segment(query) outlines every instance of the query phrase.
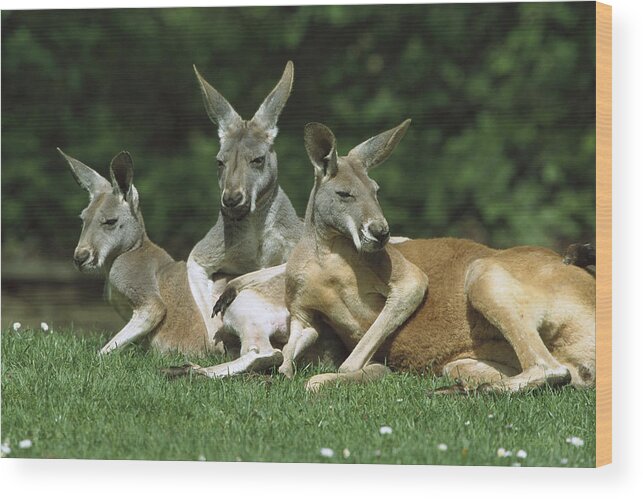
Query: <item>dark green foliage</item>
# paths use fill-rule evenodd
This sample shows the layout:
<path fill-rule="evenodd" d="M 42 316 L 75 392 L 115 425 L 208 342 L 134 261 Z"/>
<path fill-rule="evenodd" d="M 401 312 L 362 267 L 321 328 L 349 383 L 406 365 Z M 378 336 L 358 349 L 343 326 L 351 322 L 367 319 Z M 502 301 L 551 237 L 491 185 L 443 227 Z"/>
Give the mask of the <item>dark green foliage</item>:
<path fill-rule="evenodd" d="M 106 174 L 110 159 L 124 148 L 132 153 L 138 187 L 150 237 L 182 259 L 214 222 L 218 208 L 215 161 L 217 132 L 204 113 L 192 64 L 248 119 L 278 79 L 288 58 L 295 62 L 294 92 L 282 115 L 277 143 L 281 183 L 302 216 L 312 180 L 312 170 L 303 148 L 302 130 L 306 121 L 322 121 L 336 132 L 341 154 L 364 139 L 412 117 L 411 129 L 389 161 L 372 174 L 381 184 L 380 198 L 395 235 L 468 237 L 499 247 L 520 244 L 540 244 L 563 250 L 569 243 L 595 239 L 595 20 L 594 3 L 353 6 L 126 10 L 4 11 L 2 17 L 2 249 L 10 254 L 19 242 L 29 253 L 50 257 L 70 257 L 79 232 L 75 217 L 86 201 L 55 150 L 57 146 Z"/>

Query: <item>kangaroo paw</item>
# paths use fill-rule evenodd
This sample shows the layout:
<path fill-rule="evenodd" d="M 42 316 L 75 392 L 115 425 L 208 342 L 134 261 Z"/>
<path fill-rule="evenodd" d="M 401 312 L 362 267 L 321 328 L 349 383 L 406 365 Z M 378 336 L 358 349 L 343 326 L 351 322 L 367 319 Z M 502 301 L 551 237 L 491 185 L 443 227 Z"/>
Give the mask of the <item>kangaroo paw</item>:
<path fill-rule="evenodd" d="M 224 291 L 214 305 L 211 317 L 214 318 L 218 314 L 224 315 L 227 309 L 230 305 L 236 298 L 238 293 L 236 289 L 229 286 Z"/>
<path fill-rule="evenodd" d="M 167 378 L 172 379 L 189 375 L 193 370 L 201 367 L 195 364 L 189 363 L 181 366 L 171 366 L 167 368 L 161 368 L 160 370 L 161 374 L 165 375 Z"/>
<path fill-rule="evenodd" d="M 427 396 L 429 397 L 445 395 L 468 395 L 471 391 L 466 387 L 461 384 L 455 384 L 453 385 L 444 387 L 433 390 L 427 390 Z"/>

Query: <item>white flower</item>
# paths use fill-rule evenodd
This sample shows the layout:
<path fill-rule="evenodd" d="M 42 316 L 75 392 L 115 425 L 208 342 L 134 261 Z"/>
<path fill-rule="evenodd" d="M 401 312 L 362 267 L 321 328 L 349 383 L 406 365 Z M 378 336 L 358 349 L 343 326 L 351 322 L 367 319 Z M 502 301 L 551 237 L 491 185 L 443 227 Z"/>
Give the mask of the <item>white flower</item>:
<path fill-rule="evenodd" d="M 506 453 L 506 451 L 503 447 L 497 449 L 497 456 L 500 457 L 505 457 Z"/>
<path fill-rule="evenodd" d="M 381 435 L 392 434 L 393 430 L 390 426 L 383 426 L 381 427 L 380 427 L 379 431 Z"/>
<path fill-rule="evenodd" d="M 11 448 L 8 444 L 4 443 L 2 444 L 0 444 L 0 453 L 4 455 L 7 455 L 11 453 Z"/>
<path fill-rule="evenodd" d="M 561 458 L 560 461 L 561 465 L 565 465 L 568 464 L 569 461 L 568 458 Z"/>
<path fill-rule="evenodd" d="M 468 426 L 469 424 L 470 426 L 470 421 L 468 420 L 464 422 L 464 425 Z"/>
<path fill-rule="evenodd" d="M 513 424 L 509 424 L 505 425 L 505 428 L 508 429 L 513 429 Z"/>
<path fill-rule="evenodd" d="M 403 399 L 402 398 L 399 398 L 396 400 L 399 404 L 399 402 L 403 402 Z"/>
<path fill-rule="evenodd" d="M 351 453 L 349 449 L 348 448 L 344 448 L 342 452 L 343 457 L 346 459 L 349 457 L 350 457 Z"/>
<path fill-rule="evenodd" d="M 202 454 L 200 454 L 197 459 L 199 461 L 206 461 L 206 459 L 204 455 Z"/>
<path fill-rule="evenodd" d="M 494 414 L 488 414 L 488 418 L 490 419 L 494 418 Z"/>
<path fill-rule="evenodd" d="M 446 451 L 448 448 L 447 444 L 441 443 L 437 445 L 437 449 L 441 451 Z"/>
<path fill-rule="evenodd" d="M 566 442 L 576 447 L 580 447 L 584 445 L 584 441 L 581 438 L 573 436 L 566 439 Z"/>
<path fill-rule="evenodd" d="M 512 465 L 510 466 L 515 467 L 521 467 L 521 463 L 517 462 L 514 462 L 510 464 Z"/>
<path fill-rule="evenodd" d="M 516 452 L 516 457 L 520 459 L 524 459 L 527 457 L 527 453 L 525 450 L 521 449 Z"/>
<path fill-rule="evenodd" d="M 20 449 L 27 449 L 31 448 L 33 444 L 31 440 L 29 439 L 24 439 L 26 440 L 21 440 L 18 445 Z"/>
<path fill-rule="evenodd" d="M 15 332 L 19 331 L 22 326 L 23 325 L 19 322 L 14 322 L 12 326 L 12 327 Z"/>
<path fill-rule="evenodd" d="M 320 454 L 324 457 L 331 458 L 334 456 L 334 452 L 332 449 L 328 448 L 321 448 L 320 450 Z"/>
<path fill-rule="evenodd" d="M 43 332 L 45 332 L 49 331 L 49 325 L 45 322 L 41 322 L 40 327 Z"/>

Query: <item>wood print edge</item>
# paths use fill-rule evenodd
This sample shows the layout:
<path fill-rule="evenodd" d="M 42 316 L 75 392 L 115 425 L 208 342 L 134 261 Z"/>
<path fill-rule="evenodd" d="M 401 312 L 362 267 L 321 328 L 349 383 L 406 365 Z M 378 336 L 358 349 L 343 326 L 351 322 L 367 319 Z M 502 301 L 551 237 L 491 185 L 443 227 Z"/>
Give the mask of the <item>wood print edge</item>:
<path fill-rule="evenodd" d="M 602 466 L 612 462 L 612 347 L 611 343 L 612 327 L 612 271 L 612 198 L 612 43 L 612 6 L 596 2 L 596 220 L 597 236 L 596 338 L 596 466 Z"/>

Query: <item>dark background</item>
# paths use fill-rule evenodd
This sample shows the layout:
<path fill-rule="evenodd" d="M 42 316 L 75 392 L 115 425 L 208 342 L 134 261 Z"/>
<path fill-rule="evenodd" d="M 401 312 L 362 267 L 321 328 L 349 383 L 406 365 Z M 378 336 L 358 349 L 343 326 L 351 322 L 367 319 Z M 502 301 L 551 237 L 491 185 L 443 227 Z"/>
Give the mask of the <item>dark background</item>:
<path fill-rule="evenodd" d="M 193 62 L 244 118 L 250 118 L 281 75 L 287 59 L 295 63 L 294 91 L 280 119 L 277 146 L 281 184 L 302 217 L 312 181 L 312 169 L 303 147 L 302 130 L 307 121 L 321 121 L 335 130 L 341 154 L 370 136 L 412 118 L 411 128 L 390 160 L 371 174 L 382 185 L 379 197 L 394 234 L 415 237 L 459 236 L 471 238 L 498 247 L 535 243 L 561 251 L 571 242 L 595 240 L 595 3 L 569 3 L 354 6 L 27 11 L 2 11 L 2 324 L 50 322 L 112 328 L 114 318 L 99 319 L 109 306 L 100 304 L 100 283 L 75 273 L 70 260 L 81 228 L 77 217 L 88 197 L 76 184 L 55 148 L 59 147 L 106 175 L 110 159 L 123 148 L 133 153 L 136 181 L 149 236 L 181 260 L 216 220 L 219 198 L 214 157 L 218 149 L 216 130 L 206 116 L 192 68 Z"/>

